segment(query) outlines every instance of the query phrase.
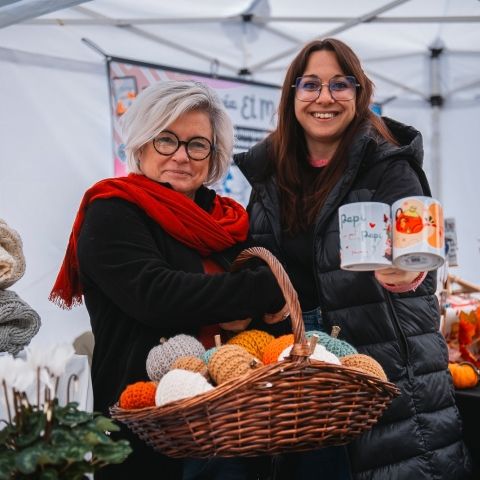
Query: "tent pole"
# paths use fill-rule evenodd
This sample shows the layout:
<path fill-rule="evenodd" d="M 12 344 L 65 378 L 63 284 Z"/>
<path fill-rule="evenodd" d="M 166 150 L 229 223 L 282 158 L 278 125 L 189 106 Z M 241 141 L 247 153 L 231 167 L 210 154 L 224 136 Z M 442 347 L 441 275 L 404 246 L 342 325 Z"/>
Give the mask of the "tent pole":
<path fill-rule="evenodd" d="M 431 156 L 432 192 L 433 196 L 442 202 L 443 191 L 442 193 L 442 164 L 440 143 L 441 139 L 440 125 L 441 115 L 441 111 L 444 101 L 441 91 L 441 56 L 444 50 L 442 41 L 438 38 L 430 48 L 430 103 L 432 108 L 431 113 Z"/>

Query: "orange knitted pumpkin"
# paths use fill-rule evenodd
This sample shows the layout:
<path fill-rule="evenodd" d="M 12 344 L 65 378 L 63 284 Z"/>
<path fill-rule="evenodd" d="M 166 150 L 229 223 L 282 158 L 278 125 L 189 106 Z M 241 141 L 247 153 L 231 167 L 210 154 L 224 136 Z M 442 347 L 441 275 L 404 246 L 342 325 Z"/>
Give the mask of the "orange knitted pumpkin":
<path fill-rule="evenodd" d="M 229 340 L 228 340 L 227 344 L 235 345 L 239 345 L 245 349 L 252 355 L 260 360 L 263 356 L 263 353 L 266 347 L 270 342 L 274 340 L 274 337 L 266 332 L 259 330 L 247 330 L 238 334 Z"/>
<path fill-rule="evenodd" d="M 463 362 L 459 363 L 449 363 L 448 367 L 453 378 L 453 382 L 456 388 L 460 389 L 467 388 L 473 388 L 478 384 L 479 380 L 479 373 L 475 366 L 468 362 Z"/>
<path fill-rule="evenodd" d="M 263 354 L 263 362 L 265 365 L 275 363 L 278 361 L 278 358 L 285 348 L 286 348 L 294 343 L 294 338 L 293 334 L 286 334 L 272 340 L 265 348 Z"/>
<path fill-rule="evenodd" d="M 119 404 L 120 407 L 126 409 L 135 409 L 153 406 L 155 405 L 156 384 L 154 382 L 146 381 L 141 381 L 129 385 L 125 388 L 120 397 Z"/>

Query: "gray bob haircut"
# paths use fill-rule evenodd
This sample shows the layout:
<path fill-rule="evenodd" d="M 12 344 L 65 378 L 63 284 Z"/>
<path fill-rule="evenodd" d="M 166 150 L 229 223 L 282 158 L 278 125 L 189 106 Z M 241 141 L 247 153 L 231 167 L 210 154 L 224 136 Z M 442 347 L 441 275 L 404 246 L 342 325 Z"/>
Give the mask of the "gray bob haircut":
<path fill-rule="evenodd" d="M 127 159 L 128 170 L 133 173 L 141 174 L 138 165 L 138 154 L 140 149 L 168 126 L 184 114 L 191 111 L 203 111 L 209 116 L 213 133 L 214 150 L 212 151 L 206 185 L 210 185 L 220 180 L 226 173 L 231 161 L 234 139 L 234 135 L 232 122 L 223 104 L 214 90 L 204 84 L 191 81 L 161 81 L 148 87 L 139 94 L 122 118 L 122 131 Z"/>

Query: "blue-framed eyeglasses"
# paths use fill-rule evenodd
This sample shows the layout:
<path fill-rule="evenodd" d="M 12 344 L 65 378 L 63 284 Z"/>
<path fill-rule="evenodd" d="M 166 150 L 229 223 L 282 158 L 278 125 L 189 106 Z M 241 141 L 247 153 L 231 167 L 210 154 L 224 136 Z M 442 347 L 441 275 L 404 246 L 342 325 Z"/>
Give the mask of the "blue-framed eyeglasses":
<path fill-rule="evenodd" d="M 185 145 L 187 155 L 191 160 L 200 161 L 206 159 L 215 148 L 207 138 L 199 136 L 191 138 L 186 141 L 182 141 L 172 132 L 166 130 L 159 133 L 153 140 L 153 146 L 158 153 L 162 155 L 172 155 L 179 149 L 181 145 Z"/>
<path fill-rule="evenodd" d="M 296 98 L 301 101 L 308 102 L 316 100 L 320 95 L 323 86 L 328 86 L 330 94 L 334 100 L 341 101 L 345 101 L 354 99 L 356 95 L 356 89 L 360 86 L 354 76 L 345 76 L 339 75 L 332 77 L 327 83 L 322 83 L 320 78 L 313 76 L 307 76 L 297 77 L 295 84 L 291 87 L 296 89 Z"/>

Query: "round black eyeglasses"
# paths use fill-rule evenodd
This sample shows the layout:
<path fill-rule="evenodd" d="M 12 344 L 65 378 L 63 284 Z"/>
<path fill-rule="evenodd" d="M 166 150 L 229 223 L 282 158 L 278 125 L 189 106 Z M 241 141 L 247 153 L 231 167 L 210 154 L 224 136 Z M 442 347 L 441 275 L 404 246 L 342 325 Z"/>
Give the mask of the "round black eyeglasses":
<path fill-rule="evenodd" d="M 192 138 L 187 141 L 182 141 L 172 132 L 165 130 L 157 135 L 153 140 L 153 146 L 158 153 L 162 155 L 172 155 L 179 149 L 181 145 L 185 145 L 187 155 L 191 160 L 200 161 L 206 159 L 214 149 L 214 145 L 207 139 L 201 136 Z"/>

